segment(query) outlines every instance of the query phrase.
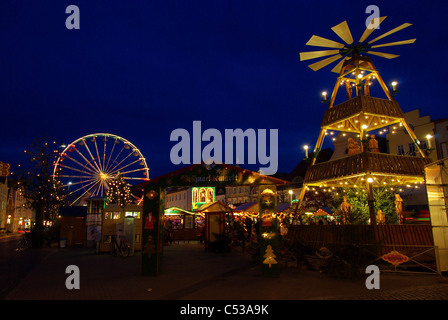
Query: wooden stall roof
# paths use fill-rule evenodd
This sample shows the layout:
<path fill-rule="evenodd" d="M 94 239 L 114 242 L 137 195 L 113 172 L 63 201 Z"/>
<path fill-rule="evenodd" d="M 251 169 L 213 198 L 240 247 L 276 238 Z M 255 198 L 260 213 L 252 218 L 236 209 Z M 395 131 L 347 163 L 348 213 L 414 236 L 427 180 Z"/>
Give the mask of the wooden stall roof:
<path fill-rule="evenodd" d="M 175 187 L 186 186 L 190 187 L 201 186 L 216 186 L 239 185 L 255 185 L 268 184 L 283 185 L 291 183 L 285 180 L 266 175 L 236 166 L 222 163 L 219 163 L 209 166 L 204 163 L 199 164 L 193 164 L 138 184 L 137 187 L 141 189 L 150 184 L 158 184 L 164 187 Z"/>
<path fill-rule="evenodd" d="M 214 201 L 216 202 L 212 202 L 201 205 L 195 212 L 199 212 L 203 213 L 208 212 L 233 212 L 233 209 L 227 205 L 219 201 Z"/>
<path fill-rule="evenodd" d="M 377 153 L 364 152 L 361 153 L 322 163 L 309 167 L 306 173 L 304 181 L 304 185 L 315 185 L 342 186 L 339 184 L 360 184 L 360 179 L 364 179 L 366 175 L 370 175 L 380 183 L 396 185 L 404 185 L 408 183 L 420 183 L 424 181 L 424 166 L 431 163 L 431 159 L 425 158 Z"/>
<path fill-rule="evenodd" d="M 368 96 L 360 95 L 326 110 L 324 114 L 321 126 L 323 128 L 331 128 L 332 125 L 343 124 L 345 120 L 361 115 L 366 115 L 377 116 L 388 120 L 386 121 L 393 121 L 393 119 L 401 119 L 405 117 L 397 101 L 384 99 Z M 351 129 L 355 131 L 356 125 L 352 123 Z M 335 127 L 335 129 L 345 129 L 342 127 Z M 346 129 L 351 127 L 346 125 Z M 370 126 L 371 131 L 374 126 Z M 384 122 L 380 124 L 384 126 Z"/>

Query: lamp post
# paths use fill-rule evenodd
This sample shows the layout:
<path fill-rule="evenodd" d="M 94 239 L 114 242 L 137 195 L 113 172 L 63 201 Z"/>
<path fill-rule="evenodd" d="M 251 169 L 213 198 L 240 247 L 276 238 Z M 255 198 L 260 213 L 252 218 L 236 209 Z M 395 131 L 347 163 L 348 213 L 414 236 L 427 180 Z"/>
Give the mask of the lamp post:
<path fill-rule="evenodd" d="M 290 190 L 288 192 L 290 195 L 290 202 L 292 205 L 292 198 L 293 192 L 294 191 Z"/>
<path fill-rule="evenodd" d="M 302 148 L 304 148 L 306 157 L 308 160 L 308 151 L 309 147 L 310 146 L 306 145 Z"/>

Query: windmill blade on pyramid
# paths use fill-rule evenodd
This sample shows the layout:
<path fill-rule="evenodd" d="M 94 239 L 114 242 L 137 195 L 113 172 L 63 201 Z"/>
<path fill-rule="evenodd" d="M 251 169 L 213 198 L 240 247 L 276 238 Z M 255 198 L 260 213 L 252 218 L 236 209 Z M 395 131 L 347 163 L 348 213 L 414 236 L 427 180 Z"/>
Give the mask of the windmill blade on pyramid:
<path fill-rule="evenodd" d="M 406 40 L 394 42 L 378 45 L 371 46 L 371 48 L 377 48 L 389 46 L 402 45 L 407 44 L 411 44 L 415 42 L 416 40 L 415 38 L 413 39 Z"/>
<path fill-rule="evenodd" d="M 339 63 L 331 70 L 332 72 L 337 73 L 339 74 L 345 61 L 349 58 L 348 57 L 344 57 L 346 58 L 341 59 Z"/>
<path fill-rule="evenodd" d="M 353 38 L 347 23 L 346 21 L 343 22 L 331 28 L 345 43 L 349 45 L 353 43 Z"/>
<path fill-rule="evenodd" d="M 413 24 L 408 23 L 404 23 L 398 27 L 388 32 L 387 32 L 380 36 L 368 42 L 370 44 L 379 40 L 383 38 L 406 28 L 412 25 Z"/>
<path fill-rule="evenodd" d="M 331 28 L 332 30 L 345 44 L 315 35 L 313 35 L 305 45 L 328 48 L 332 48 L 334 50 L 327 50 L 304 52 L 300 52 L 300 61 L 308 60 L 325 57 L 327 57 L 308 66 L 313 70 L 317 71 L 334 62 L 341 59 L 331 71 L 339 73 L 345 61 L 356 55 L 369 54 L 389 59 L 397 58 L 399 55 L 374 51 L 370 51 L 370 49 L 409 44 L 415 43 L 416 39 L 412 39 L 392 42 L 383 44 L 371 45 L 373 43 L 408 27 L 412 25 L 407 22 L 385 33 L 370 41 L 366 42 L 366 40 L 378 27 L 387 17 L 381 17 L 372 19 L 360 39 L 358 43 L 354 43 L 353 37 L 346 20 Z"/>

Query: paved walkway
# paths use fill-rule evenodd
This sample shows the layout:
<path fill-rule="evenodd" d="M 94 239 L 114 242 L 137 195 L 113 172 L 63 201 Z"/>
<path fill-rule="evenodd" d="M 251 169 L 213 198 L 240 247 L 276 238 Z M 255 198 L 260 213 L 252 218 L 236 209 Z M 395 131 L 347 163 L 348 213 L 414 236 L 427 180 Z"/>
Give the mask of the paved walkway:
<path fill-rule="evenodd" d="M 6 295 L 5 300 L 41 299 L 48 300 L 70 300 L 74 299 L 93 300 L 218 300 L 405 300 L 448 300 L 448 282 L 438 275 L 426 274 L 381 273 L 379 290 L 366 290 L 364 279 L 354 280 L 335 279 L 316 271 L 293 268 L 283 268 L 279 278 L 266 278 L 261 276 L 259 267 L 250 254 L 238 252 L 219 254 L 204 251 L 202 246 L 197 243 L 185 244 L 181 243 L 165 247 L 162 273 L 155 277 L 144 277 L 140 275 L 140 256 L 138 251 L 135 256 L 126 258 L 114 257 L 107 254 L 96 254 L 92 248 L 48 248 L 46 257 L 14 288 Z M 77 265 L 80 270 L 80 290 L 68 290 L 65 286 L 65 281 L 68 276 L 65 272 L 67 265 Z"/>

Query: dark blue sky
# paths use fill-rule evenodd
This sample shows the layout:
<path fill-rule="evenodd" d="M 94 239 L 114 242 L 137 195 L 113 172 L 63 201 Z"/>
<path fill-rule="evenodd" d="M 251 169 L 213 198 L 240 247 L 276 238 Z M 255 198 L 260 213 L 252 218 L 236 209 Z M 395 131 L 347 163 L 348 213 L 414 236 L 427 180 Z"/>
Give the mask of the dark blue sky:
<path fill-rule="evenodd" d="M 0 161 L 15 163 L 20 162 L 24 150 L 35 136 L 47 136 L 58 141 L 71 142 L 84 135 L 97 132 L 106 132 L 122 136 L 135 144 L 146 158 L 153 177 L 178 169 L 170 163 L 169 152 L 174 143 L 169 141 L 171 130 L 185 128 L 191 132 L 193 120 L 201 120 L 203 129 L 279 129 L 279 172 L 290 172 L 304 155 L 302 145 L 315 143 L 325 106 L 321 102 L 320 91 L 333 89 L 336 77 L 329 66 L 315 73 L 306 66 L 310 63 L 299 61 L 299 52 L 320 50 L 304 45 L 313 34 L 340 41 L 330 28 L 346 19 L 356 41 L 365 30 L 366 7 L 371 4 L 378 5 L 382 16 L 389 16 L 371 36 L 377 36 L 406 22 L 413 23 L 410 27 L 382 40 L 380 43 L 417 38 L 413 45 L 384 48 L 380 51 L 402 55 L 394 60 L 371 57 L 386 83 L 398 80 L 400 93 L 396 98 L 405 112 L 418 108 L 433 119 L 448 117 L 446 105 L 446 78 L 448 50 L 447 3 L 443 1 L 275 1 L 153 0 L 103 1 L 93 0 L 49 1 L 1 0 L 0 5 L 0 83 L 1 129 Z M 66 30 L 66 7 L 73 4 L 80 8 L 81 30 Z"/>

